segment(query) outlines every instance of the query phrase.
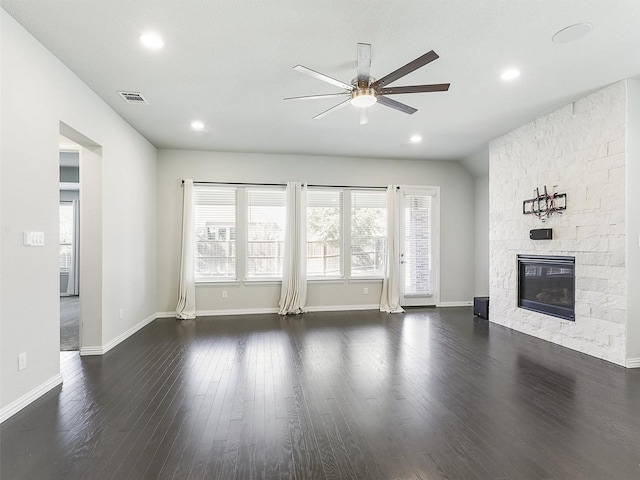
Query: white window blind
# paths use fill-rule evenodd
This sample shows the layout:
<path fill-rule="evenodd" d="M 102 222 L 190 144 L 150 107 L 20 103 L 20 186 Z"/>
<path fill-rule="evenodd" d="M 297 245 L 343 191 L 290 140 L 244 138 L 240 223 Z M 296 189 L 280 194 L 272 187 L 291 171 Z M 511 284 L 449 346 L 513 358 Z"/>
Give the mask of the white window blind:
<path fill-rule="evenodd" d="M 246 272 L 247 278 L 282 278 L 282 273 L 286 215 L 286 188 L 247 188 L 247 255 Z"/>
<path fill-rule="evenodd" d="M 433 294 L 432 241 L 432 209 L 433 197 L 429 195 L 418 195 L 406 194 L 404 200 L 404 220 L 405 224 L 404 233 L 404 296 L 429 296 Z"/>
<path fill-rule="evenodd" d="M 61 273 L 68 273 L 71 266 L 72 248 L 74 224 L 73 211 L 73 204 L 69 202 L 60 203 L 59 210 L 59 269 Z"/>
<path fill-rule="evenodd" d="M 205 185 L 196 185 L 194 189 L 194 216 L 196 244 L 195 274 L 196 280 L 225 280 L 236 279 L 236 201 L 237 193 L 236 188 Z"/>
<path fill-rule="evenodd" d="M 312 277 L 343 277 L 342 247 L 343 205 L 342 197 L 343 191 L 335 189 L 315 189 L 309 188 L 307 194 L 307 276 Z"/>
<path fill-rule="evenodd" d="M 383 277 L 387 235 L 387 197 L 385 191 L 351 190 L 351 277 Z"/>

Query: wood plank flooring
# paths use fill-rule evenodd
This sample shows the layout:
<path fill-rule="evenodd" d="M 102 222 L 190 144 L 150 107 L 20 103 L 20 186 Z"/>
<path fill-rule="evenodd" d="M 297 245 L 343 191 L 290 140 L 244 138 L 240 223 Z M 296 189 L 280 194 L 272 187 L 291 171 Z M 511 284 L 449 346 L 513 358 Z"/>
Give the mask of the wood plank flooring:
<path fill-rule="evenodd" d="M 640 370 L 629 370 L 474 318 L 470 308 L 442 309 L 413 309 L 404 314 L 390 315 L 373 311 L 361 312 L 310 313 L 299 316 L 262 315 L 204 318 L 184 322 L 160 318 L 102 357 L 78 357 L 77 353 L 61 353 L 64 384 L 5 422 L 0 428 L 0 476 L 3 480 L 24 479 L 372 479 L 557 480 L 580 479 L 640 480 Z"/>
<path fill-rule="evenodd" d="M 60 351 L 79 351 L 79 318 L 80 314 L 79 303 L 79 296 L 60 296 Z"/>

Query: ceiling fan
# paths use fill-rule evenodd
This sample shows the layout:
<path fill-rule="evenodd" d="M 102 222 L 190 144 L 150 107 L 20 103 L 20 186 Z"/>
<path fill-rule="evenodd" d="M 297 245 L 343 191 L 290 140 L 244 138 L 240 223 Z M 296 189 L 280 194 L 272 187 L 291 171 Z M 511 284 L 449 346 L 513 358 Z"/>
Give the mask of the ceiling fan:
<path fill-rule="evenodd" d="M 411 115 L 418 110 L 388 97 L 390 95 L 414 93 L 448 91 L 450 83 L 393 87 L 387 87 L 387 85 L 439 58 L 437 54 L 432 50 L 401 67 L 378 80 L 370 76 L 371 58 L 371 44 L 358 43 L 357 50 L 357 76 L 348 84 L 298 64 L 293 68 L 297 71 L 343 89 L 344 91 L 337 93 L 292 97 L 285 98 L 284 100 L 309 100 L 336 97 L 347 97 L 344 101 L 313 117 L 313 119 L 319 119 L 331 112 L 343 107 L 350 103 L 355 106 L 361 108 L 360 124 L 368 123 L 367 108 L 376 103 Z"/>

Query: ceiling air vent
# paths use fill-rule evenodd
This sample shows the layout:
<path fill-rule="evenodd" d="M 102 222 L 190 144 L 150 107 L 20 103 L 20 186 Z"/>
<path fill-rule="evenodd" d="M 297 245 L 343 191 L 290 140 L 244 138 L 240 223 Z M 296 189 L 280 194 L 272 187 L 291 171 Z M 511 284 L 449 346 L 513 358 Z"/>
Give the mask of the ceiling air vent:
<path fill-rule="evenodd" d="M 142 94 L 138 92 L 122 91 L 117 92 L 128 104 L 149 104 L 149 102 L 144 98 Z"/>

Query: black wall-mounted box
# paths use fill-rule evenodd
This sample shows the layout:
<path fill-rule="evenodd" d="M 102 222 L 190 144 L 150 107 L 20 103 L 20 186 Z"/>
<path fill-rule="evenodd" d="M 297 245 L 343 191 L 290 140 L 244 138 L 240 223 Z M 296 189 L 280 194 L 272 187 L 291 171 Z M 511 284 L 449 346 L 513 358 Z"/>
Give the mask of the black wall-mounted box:
<path fill-rule="evenodd" d="M 546 229 L 536 229 L 530 230 L 530 239 L 535 240 L 548 240 L 552 239 L 552 231 L 551 227 Z"/>

